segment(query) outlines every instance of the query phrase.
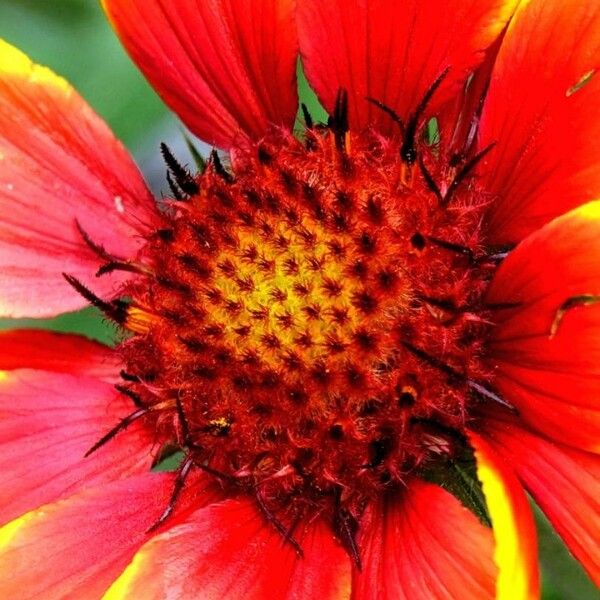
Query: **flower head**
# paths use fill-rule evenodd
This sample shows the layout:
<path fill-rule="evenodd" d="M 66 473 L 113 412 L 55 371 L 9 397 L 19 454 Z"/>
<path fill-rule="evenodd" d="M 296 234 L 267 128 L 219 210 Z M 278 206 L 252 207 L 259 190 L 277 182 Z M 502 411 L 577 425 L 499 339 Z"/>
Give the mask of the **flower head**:
<path fill-rule="evenodd" d="M 220 149 L 194 172 L 162 145 L 171 197 L 155 202 L 123 148 L 68 84 L 3 42 L 0 48 L 0 223 L 2 312 L 8 316 L 51 315 L 91 303 L 120 328 L 122 337 L 114 349 L 74 336 L 22 330 L 2 334 L 0 394 L 3 488 L 0 557 L 9 572 L 0 585 L 6 597 L 165 598 L 536 598 L 539 592 L 535 532 L 524 488 L 530 492 L 596 582 L 600 581 L 598 492 L 598 285 L 600 224 L 597 122 L 588 115 L 598 95 L 596 68 L 600 11 L 591 1 L 567 7 L 557 2 L 352 2 L 103 0 L 104 9 L 134 60 L 190 130 Z M 297 56 L 329 116 L 327 123 L 317 123 L 303 105 L 303 131 L 292 131 L 297 108 L 295 76 Z M 183 457 L 175 474 L 149 470 L 176 451 Z"/>

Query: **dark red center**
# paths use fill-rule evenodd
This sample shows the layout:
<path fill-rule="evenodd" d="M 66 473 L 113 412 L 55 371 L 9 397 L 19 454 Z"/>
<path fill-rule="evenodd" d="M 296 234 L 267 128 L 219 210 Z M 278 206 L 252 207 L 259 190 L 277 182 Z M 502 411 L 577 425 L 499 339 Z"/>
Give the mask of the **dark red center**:
<path fill-rule="evenodd" d="M 133 299 L 128 311 L 128 327 L 137 333 L 121 345 L 129 389 L 147 410 L 160 441 L 180 446 L 197 467 L 209 470 L 233 491 L 256 493 L 270 514 L 334 509 L 357 517 L 368 500 L 456 452 L 472 405 L 491 393 L 482 357 L 489 325 L 489 310 L 482 297 L 497 263 L 482 252 L 481 221 L 488 200 L 471 173 L 450 166 L 438 147 L 420 143 L 418 162 L 402 156 L 400 143 L 371 133 L 338 135 L 327 130 L 307 132 L 307 145 L 288 134 L 275 131 L 253 148 L 237 153 L 231 174 L 216 159 L 195 179 L 177 172 L 174 193 L 184 199 L 170 203 L 163 215 L 164 224 L 149 239 L 141 257 L 151 275 L 123 291 Z"/>

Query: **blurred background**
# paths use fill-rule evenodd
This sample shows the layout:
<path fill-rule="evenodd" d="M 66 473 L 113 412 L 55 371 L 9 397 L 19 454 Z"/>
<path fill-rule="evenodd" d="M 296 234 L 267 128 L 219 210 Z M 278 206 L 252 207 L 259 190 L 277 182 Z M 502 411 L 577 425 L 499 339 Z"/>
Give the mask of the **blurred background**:
<path fill-rule="evenodd" d="M 165 169 L 159 153 L 159 143 L 165 140 L 183 162 L 194 163 L 187 149 L 181 124 L 165 107 L 130 61 L 106 21 L 96 0 L 0 0 L 0 36 L 27 53 L 34 61 L 48 66 L 68 79 L 112 128 L 133 154 L 155 193 L 160 194 L 165 188 Z M 540 535 L 540 558 L 543 574 L 543 600 L 587 600 L 600 599 L 599 593 L 538 512 L 538 524 Z M 80 333 L 111 344 L 114 332 L 95 310 L 87 309 L 50 320 L 0 320 L 0 329 L 15 327 L 40 327 Z M 314 99 L 303 82 L 300 90 L 304 100 L 313 105 Z M 198 142 L 201 153 L 206 154 L 211 150 Z"/>

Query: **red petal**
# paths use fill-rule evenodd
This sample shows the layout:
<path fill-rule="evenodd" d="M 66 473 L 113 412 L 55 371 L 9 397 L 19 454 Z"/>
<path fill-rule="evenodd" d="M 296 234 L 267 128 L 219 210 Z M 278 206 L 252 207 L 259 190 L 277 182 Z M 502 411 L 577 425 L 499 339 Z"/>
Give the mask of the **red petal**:
<path fill-rule="evenodd" d="M 316 597 L 320 600 L 349 598 L 351 571 L 349 559 L 323 523 L 311 523 L 297 529 L 305 557 L 301 558 L 262 517 L 249 501 L 230 501 L 199 510 L 183 523 L 158 536 L 142 547 L 128 567 L 107 593 L 104 600 L 117 600 L 134 597 L 138 600 L 161 600 L 166 597 L 179 598 L 215 598 L 262 600 L 267 598 L 297 600 Z"/>
<path fill-rule="evenodd" d="M 404 495 L 371 505 L 361 524 L 360 546 L 363 553 L 363 572 L 355 574 L 353 600 L 369 600 L 375 598 L 383 600 L 446 600 L 450 598 L 481 600 L 494 598 L 496 569 L 492 559 L 494 549 L 491 530 L 485 527 L 455 498 L 440 487 L 415 480 L 410 482 Z"/>
<path fill-rule="evenodd" d="M 181 0 L 175 3 L 169 0 L 103 0 L 103 6 L 128 51 L 168 105 L 174 110 L 194 133 L 209 143 L 228 149 L 248 138 L 261 138 L 271 123 L 291 127 L 294 121 L 297 105 L 295 76 L 297 47 L 296 34 L 293 19 L 294 2 L 289 0 Z"/>
<path fill-rule="evenodd" d="M 488 301 L 494 303 L 520 303 L 516 309 L 495 314 L 497 322 L 489 352 L 496 371 L 496 385 L 505 398 L 517 407 L 522 418 L 532 427 L 562 442 L 590 451 L 600 451 L 600 305 L 575 305 L 562 313 L 562 319 L 557 320 L 558 310 L 571 298 L 585 298 L 600 294 L 600 202 L 592 202 L 557 219 L 529 237 L 512 252 L 497 272 L 488 292 Z"/>
<path fill-rule="evenodd" d="M 118 394 L 112 385 L 94 378 L 22 369 L 1 372 L 0 383 L 0 523 L 4 523 L 26 511 L 73 493 L 82 488 L 120 478 L 148 470 L 151 462 L 152 439 L 141 427 L 134 425 L 89 457 L 84 459 L 85 452 L 103 435 L 118 423 L 120 419 L 132 412 L 131 401 Z"/>
<path fill-rule="evenodd" d="M 600 81 L 597 75 L 586 85 L 574 93 L 574 87 L 581 79 L 599 66 L 600 44 L 600 4 L 595 0 L 568 2 L 561 0 L 532 0 L 523 2 L 510 26 L 498 56 L 484 110 L 481 126 L 482 145 L 496 140 L 498 144 L 489 158 L 497 161 L 488 184 L 489 191 L 501 198 L 492 208 L 490 228 L 493 241 L 500 243 L 515 242 L 553 218 L 582 203 L 597 198 L 600 192 L 600 120 L 596 116 L 600 90 Z"/>
<path fill-rule="evenodd" d="M 412 0 L 400 2 L 389 0 L 375 0 L 368 2 L 348 2 L 344 0 L 298 0 L 298 28 L 303 64 L 309 80 L 327 110 L 332 111 L 339 88 L 348 90 L 351 127 L 356 129 L 371 125 L 386 133 L 394 130 L 394 125 L 389 117 L 366 101 L 366 97 L 371 97 L 392 108 L 405 120 L 415 109 L 429 88 L 446 67 L 452 68 L 441 89 L 436 93 L 432 107 L 448 97 L 448 93 L 466 78 L 468 70 L 482 60 L 481 51 L 491 44 L 514 9 L 515 0 Z"/>
<path fill-rule="evenodd" d="M 126 151 L 115 139 L 105 125 L 68 83 L 45 68 L 32 64 L 26 56 L 0 40 L 0 272 L 0 315 L 15 317 L 52 315 L 83 306 L 87 303 L 67 285 L 60 274 L 65 271 L 84 281 L 92 281 L 99 294 L 112 293 L 117 280 L 110 276 L 99 280 L 92 277 L 98 266 L 98 258 L 86 245 L 76 226 L 76 219 L 93 240 L 111 252 L 130 257 L 141 242 L 135 234 L 150 219 L 153 206 L 150 194 Z"/>
<path fill-rule="evenodd" d="M 582 563 L 594 581 L 600 586 L 600 457 L 548 441 L 524 429 L 514 419 L 506 420 L 488 419 L 484 426 L 486 434 L 501 455 L 510 461 L 517 474 L 573 553 Z"/>
<path fill-rule="evenodd" d="M 85 375 L 111 380 L 115 379 L 119 372 L 119 361 L 113 349 L 102 344 L 81 336 L 42 330 L 12 330 L 0 332 L 0 370 L 8 370 L 26 368 L 65 373 Z"/>
<path fill-rule="evenodd" d="M 497 455 L 486 441 L 477 434 L 469 432 L 469 440 L 475 451 L 478 478 L 481 482 L 492 524 L 495 541 L 494 560 L 498 568 L 495 600 L 537 600 L 539 596 L 539 579 L 536 530 L 530 507 L 524 492 L 508 462 L 504 461 L 502 456 Z"/>
<path fill-rule="evenodd" d="M 100 486 L 26 514 L 0 529 L 0 598 L 25 598 L 97 600 L 129 562 L 136 551 L 149 537 L 146 531 L 157 519 L 169 501 L 173 483 L 172 475 L 153 473 Z M 199 491 L 192 499 L 198 506 L 214 500 L 214 494 Z M 189 512 L 189 506 L 180 509 Z"/>

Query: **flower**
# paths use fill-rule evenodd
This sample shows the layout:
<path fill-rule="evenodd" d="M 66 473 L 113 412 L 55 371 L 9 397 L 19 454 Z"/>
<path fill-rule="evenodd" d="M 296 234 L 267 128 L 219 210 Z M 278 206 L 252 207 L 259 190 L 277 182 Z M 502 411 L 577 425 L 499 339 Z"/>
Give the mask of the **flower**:
<path fill-rule="evenodd" d="M 8 317 L 52 315 L 91 303 L 122 328 L 124 336 L 115 349 L 76 336 L 29 330 L 2 332 L 0 393 L 2 489 L 0 547 L 2 597 L 85 598 L 536 598 L 539 590 L 534 527 L 524 488 L 532 495 L 595 582 L 600 582 L 599 452 L 600 202 L 600 120 L 593 118 L 600 82 L 594 75 L 599 54 L 600 6 L 595 2 L 452 0 L 423 2 L 279 0 L 103 0 L 104 8 L 128 51 L 168 104 L 195 134 L 230 154 L 227 163 L 215 151 L 204 169 L 192 174 L 163 146 L 172 198 L 156 203 L 123 148 L 69 84 L 4 42 L 0 47 L 0 178 L 1 312 Z M 298 52 L 308 78 L 331 117 L 325 126 L 304 110 L 305 131 L 298 140 L 291 133 L 297 109 L 295 75 Z M 184 453 L 177 473 L 150 472 L 151 466 L 176 449 Z"/>

